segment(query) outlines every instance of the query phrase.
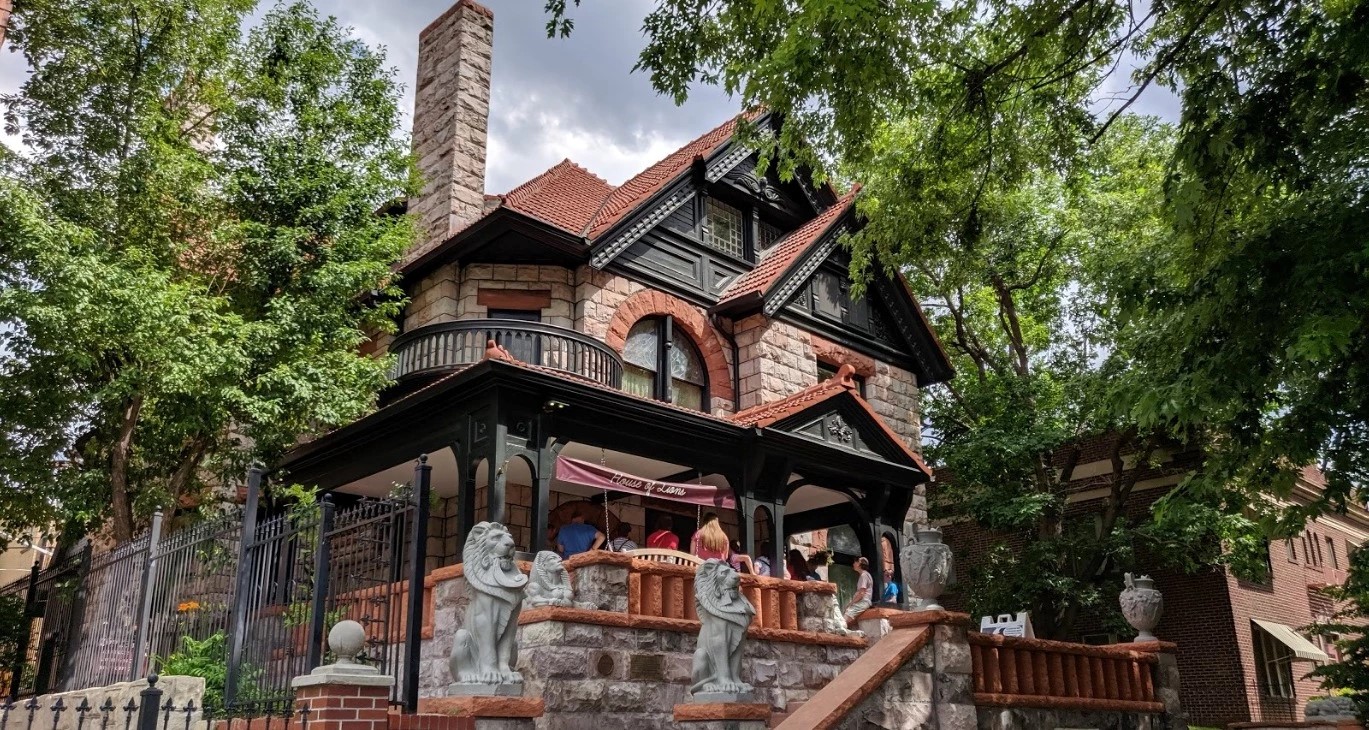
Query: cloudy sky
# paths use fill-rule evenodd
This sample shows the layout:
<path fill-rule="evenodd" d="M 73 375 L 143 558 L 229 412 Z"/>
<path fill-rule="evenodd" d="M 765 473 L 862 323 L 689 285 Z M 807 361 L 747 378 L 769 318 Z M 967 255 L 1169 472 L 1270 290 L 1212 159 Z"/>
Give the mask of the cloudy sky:
<path fill-rule="evenodd" d="M 487 192 L 504 192 L 568 156 L 615 185 L 736 112 L 739 104 L 714 88 L 698 88 L 683 108 L 653 93 L 646 75 L 629 73 L 644 42 L 639 28 L 654 0 L 587 0 L 572 12 L 577 24 L 570 39 L 546 39 L 544 28 L 546 18 L 541 0 L 483 0 L 495 12 L 495 41 L 487 180 Z M 405 110 L 411 110 L 418 32 L 450 5 L 453 0 L 313 0 L 322 11 L 336 16 L 368 43 L 385 47 L 406 88 Z M 0 93 L 14 91 L 23 79 L 23 62 L 7 47 L 0 54 Z M 1166 93 L 1148 93 L 1132 110 L 1172 117 L 1175 104 Z M 1127 80 L 1117 77 L 1113 86 L 1124 89 Z"/>

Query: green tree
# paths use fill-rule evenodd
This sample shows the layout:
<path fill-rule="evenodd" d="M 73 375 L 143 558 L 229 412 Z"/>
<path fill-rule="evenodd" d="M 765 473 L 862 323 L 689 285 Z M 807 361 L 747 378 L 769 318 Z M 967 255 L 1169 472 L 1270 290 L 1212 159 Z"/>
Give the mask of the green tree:
<path fill-rule="evenodd" d="M 1318 666 L 1309 674 L 1322 680 L 1325 685 L 1347 691 L 1358 705 L 1362 719 L 1369 719 L 1369 634 L 1365 631 L 1369 622 L 1369 550 L 1362 547 L 1351 552 L 1345 585 L 1328 589 L 1329 595 L 1338 602 L 1339 609 L 1328 621 L 1310 627 L 1313 633 L 1332 639 L 1340 656 L 1337 661 Z"/>
<path fill-rule="evenodd" d="M 250 459 L 271 459 L 307 431 L 347 422 L 371 407 L 387 364 L 358 354 L 368 328 L 385 328 L 398 308 L 389 268 L 413 238 L 409 220 L 375 212 L 413 187 L 407 146 L 397 135 L 399 89 L 382 56 L 303 4 L 277 5 L 249 32 L 241 29 L 255 2 L 245 0 L 28 0 L 16 7 L 8 40 L 27 60 L 31 75 L 18 93 L 3 99 L 8 126 L 24 140 L 22 149 L 6 151 L 0 182 L 0 396 L 0 525 L 45 525 L 72 519 L 87 525 L 108 524 L 119 541 L 133 536 L 139 516 L 217 481 L 235 479 Z"/>
<path fill-rule="evenodd" d="M 785 115 L 786 129 L 775 139 L 752 137 L 784 174 L 834 159 L 852 179 L 892 181 L 863 205 L 874 231 L 906 236 L 854 240 L 856 276 L 871 265 L 915 271 L 928 265 L 926 244 L 906 244 L 940 235 L 963 241 L 979 234 L 994 185 L 1014 190 L 1013 176 L 1064 173 L 1112 143 L 1140 94 L 1157 85 L 1179 96 L 1181 112 L 1173 143 L 1162 154 L 1163 194 L 1137 203 L 1156 217 L 1158 235 L 1128 239 L 1080 286 L 1099 288 L 1117 378 L 1093 398 L 1110 403 L 1106 418 L 1125 433 L 1156 434 L 1203 449 L 1204 464 L 1158 511 L 1166 521 L 1219 528 L 1229 561 L 1248 574 L 1262 568 L 1260 535 L 1293 535 L 1307 515 L 1364 499 L 1369 467 L 1369 181 L 1363 171 L 1369 151 L 1369 1 L 1351 0 L 1317 4 L 1271 0 L 1189 0 L 1141 5 L 1108 0 L 955 0 L 935 3 L 916 0 L 660 0 L 644 22 L 647 39 L 636 68 L 649 74 L 656 89 L 680 101 L 699 82 L 722 86 L 747 106 L 761 106 Z M 995 308 L 994 249 L 962 246 L 949 257 L 964 272 L 971 305 Z M 1329 484 L 1318 504 L 1285 507 L 1300 467 L 1320 464 Z M 548 2 L 549 32 L 570 32 L 568 3 Z M 926 120 L 915 139 L 887 135 L 907 120 Z M 1012 336 L 1002 343 L 1009 367 L 1023 363 Z M 1009 434 L 1013 419 L 970 424 Z M 1003 388 L 1003 403 L 1044 394 Z M 888 144 L 914 145 L 918 158 L 889 153 Z M 1131 86 L 1117 92 L 1112 85 L 1130 69 Z"/>

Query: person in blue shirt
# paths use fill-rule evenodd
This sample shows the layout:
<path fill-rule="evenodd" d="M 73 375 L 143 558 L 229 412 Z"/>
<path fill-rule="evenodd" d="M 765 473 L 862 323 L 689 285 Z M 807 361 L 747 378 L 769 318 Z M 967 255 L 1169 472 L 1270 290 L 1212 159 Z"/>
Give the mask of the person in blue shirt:
<path fill-rule="evenodd" d="M 884 574 L 884 585 L 881 603 L 895 604 L 899 601 L 900 591 L 898 584 L 894 580 L 894 572 L 892 567 L 886 567 Z"/>
<path fill-rule="evenodd" d="M 558 530 L 556 538 L 558 551 L 564 560 L 574 555 L 598 549 L 604 544 L 606 538 L 602 532 L 587 524 L 583 515 L 575 515 L 570 523 L 563 526 Z"/>

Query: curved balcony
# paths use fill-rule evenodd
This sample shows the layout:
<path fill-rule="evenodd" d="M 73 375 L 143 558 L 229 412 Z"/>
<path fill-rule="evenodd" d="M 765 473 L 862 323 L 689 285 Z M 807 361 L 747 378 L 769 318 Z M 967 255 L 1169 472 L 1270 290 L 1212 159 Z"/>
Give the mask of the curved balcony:
<path fill-rule="evenodd" d="M 397 358 L 391 373 L 393 380 L 400 381 L 422 375 L 454 370 L 479 362 L 484 358 L 488 341 L 492 339 L 520 361 L 567 372 L 615 388 L 621 388 L 623 367 L 620 356 L 603 343 L 577 331 L 541 323 L 507 319 L 472 319 L 428 325 L 397 336 L 389 350 Z"/>

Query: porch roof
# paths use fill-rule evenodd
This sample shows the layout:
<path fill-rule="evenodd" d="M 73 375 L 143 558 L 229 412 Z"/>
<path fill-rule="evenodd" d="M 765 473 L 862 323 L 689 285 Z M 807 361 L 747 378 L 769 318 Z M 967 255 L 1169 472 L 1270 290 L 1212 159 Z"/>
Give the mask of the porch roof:
<path fill-rule="evenodd" d="M 275 472 L 288 474 L 288 478 L 329 490 L 465 439 L 468 426 L 462 415 L 493 408 L 538 420 L 538 433 L 692 466 L 707 473 L 734 474 L 745 464 L 766 456 L 784 460 L 811 481 L 827 478 L 853 483 L 877 483 L 909 491 L 930 479 L 930 471 L 867 405 L 868 418 L 850 418 L 861 439 L 896 444 L 897 448 L 852 449 L 802 433 L 775 419 L 759 419 L 756 408 L 726 418 L 635 395 L 553 369 L 527 364 L 495 349 L 485 360 L 446 376 L 354 422 L 292 449 L 275 467 Z M 837 393 L 814 399 L 815 389 L 760 408 L 770 415 L 799 413 Z M 860 397 L 840 388 L 859 409 Z"/>

